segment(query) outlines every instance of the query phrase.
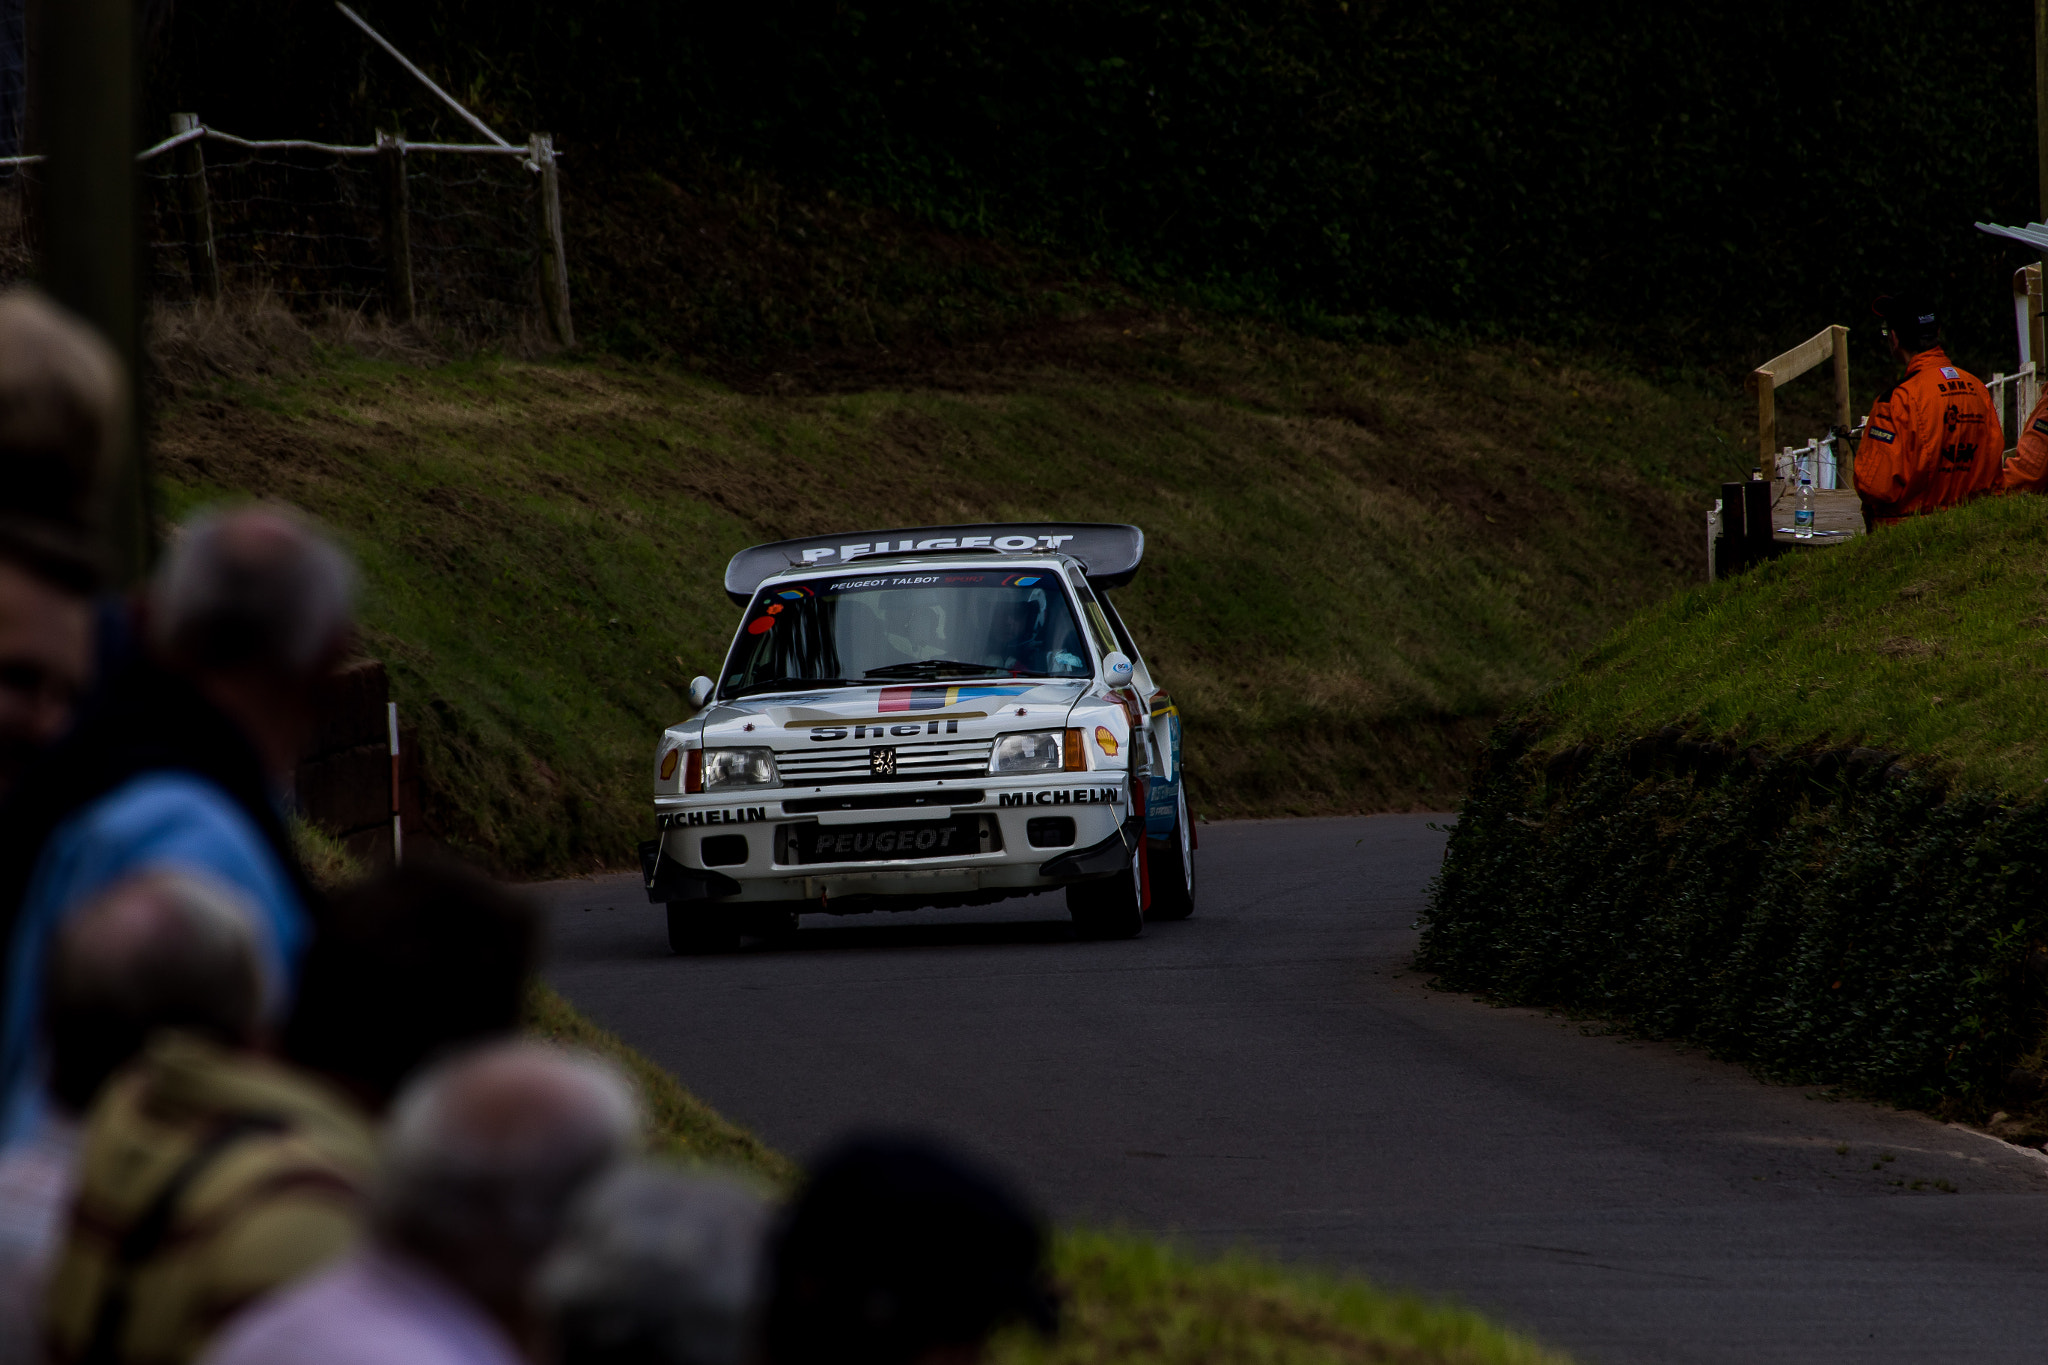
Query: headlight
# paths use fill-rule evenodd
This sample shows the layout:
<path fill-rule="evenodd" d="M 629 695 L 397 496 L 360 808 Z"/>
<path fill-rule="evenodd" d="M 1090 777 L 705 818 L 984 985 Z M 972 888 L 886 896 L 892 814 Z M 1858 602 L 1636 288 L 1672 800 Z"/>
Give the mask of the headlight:
<path fill-rule="evenodd" d="M 1063 769 L 1063 731 L 1054 730 L 1003 735 L 998 738 L 992 751 L 990 770 L 991 774 L 1058 771 Z"/>
<path fill-rule="evenodd" d="M 771 749 L 766 748 L 704 749 L 702 761 L 702 786 L 707 791 L 722 787 L 775 785 L 780 780 Z"/>

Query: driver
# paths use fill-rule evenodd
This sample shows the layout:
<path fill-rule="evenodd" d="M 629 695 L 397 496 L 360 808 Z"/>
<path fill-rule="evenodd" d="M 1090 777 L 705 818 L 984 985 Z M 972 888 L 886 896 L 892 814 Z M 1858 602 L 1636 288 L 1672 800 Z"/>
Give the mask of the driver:
<path fill-rule="evenodd" d="M 917 661 L 941 658 L 946 652 L 941 614 L 935 606 L 918 602 L 911 594 L 900 594 L 906 605 L 898 607 L 885 601 L 885 638 L 904 660 Z"/>
<path fill-rule="evenodd" d="M 1051 648 L 1042 637 L 1047 613 L 1046 597 L 1041 589 L 1026 594 L 1010 596 L 1000 601 L 990 615 L 990 656 L 1002 658 L 1001 667 L 1014 675 L 1068 675 L 1084 670 L 1083 660 L 1071 649 L 1072 641 L 1062 641 L 1059 648 Z"/>

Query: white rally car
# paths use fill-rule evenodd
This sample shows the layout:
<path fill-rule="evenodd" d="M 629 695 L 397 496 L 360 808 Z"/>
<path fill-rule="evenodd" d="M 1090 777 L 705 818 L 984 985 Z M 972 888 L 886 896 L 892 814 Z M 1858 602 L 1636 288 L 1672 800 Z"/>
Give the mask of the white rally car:
<path fill-rule="evenodd" d="M 658 836 L 640 849 L 650 901 L 666 904 L 670 944 L 678 953 L 732 946 L 744 932 L 771 937 L 794 930 L 799 915 L 978 904 L 1063 886 L 1075 929 L 1085 937 L 1133 937 L 1151 919 L 1181 919 L 1193 912 L 1195 835 L 1182 776 L 1180 715 L 1150 674 L 1106 592 L 1131 581 L 1143 554 L 1143 532 L 1126 524 L 1022 523 L 876 531 L 758 545 L 733 556 L 724 586 L 745 612 L 719 678 L 691 682 L 692 717 L 665 730 L 653 758 Z"/>

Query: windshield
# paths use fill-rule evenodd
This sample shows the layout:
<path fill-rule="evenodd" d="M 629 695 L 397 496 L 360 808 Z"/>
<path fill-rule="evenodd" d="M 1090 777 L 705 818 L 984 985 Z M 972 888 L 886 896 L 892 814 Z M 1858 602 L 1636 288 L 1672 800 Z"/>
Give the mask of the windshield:
<path fill-rule="evenodd" d="M 720 690 L 728 697 L 777 685 L 857 684 L 872 681 L 1014 676 L 1073 678 L 1092 677 L 1092 667 L 1057 572 L 940 571 L 891 573 L 767 585 L 750 606 Z"/>

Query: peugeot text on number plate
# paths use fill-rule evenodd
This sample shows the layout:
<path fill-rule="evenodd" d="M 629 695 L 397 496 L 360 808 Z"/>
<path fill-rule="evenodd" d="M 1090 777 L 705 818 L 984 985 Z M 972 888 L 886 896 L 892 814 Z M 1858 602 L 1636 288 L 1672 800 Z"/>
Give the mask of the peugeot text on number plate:
<path fill-rule="evenodd" d="M 1145 543 L 1137 526 L 1081 523 L 1009 523 L 870 531 L 753 546 L 731 559 L 724 587 L 744 612 L 720 675 L 691 683 L 693 716 L 666 729 L 654 753 L 657 837 L 641 845 L 649 900 L 667 905 L 669 938 L 676 951 L 704 950 L 793 931 L 799 915 L 980 904 L 1061 887 L 1080 937 L 1134 937 L 1148 919 L 1182 919 L 1193 911 L 1195 834 L 1182 778 L 1180 714 L 1156 682 L 1108 594 L 1133 580 Z"/>

